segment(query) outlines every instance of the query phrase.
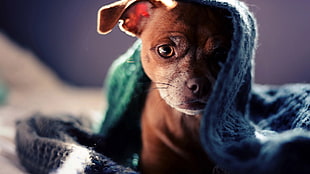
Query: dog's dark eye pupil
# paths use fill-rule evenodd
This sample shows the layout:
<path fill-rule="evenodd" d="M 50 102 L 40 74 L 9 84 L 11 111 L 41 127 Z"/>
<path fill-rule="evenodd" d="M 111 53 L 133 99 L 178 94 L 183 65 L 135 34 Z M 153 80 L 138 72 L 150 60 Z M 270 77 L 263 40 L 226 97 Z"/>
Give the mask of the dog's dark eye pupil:
<path fill-rule="evenodd" d="M 159 46 L 157 50 L 159 55 L 164 58 L 169 58 L 173 56 L 174 56 L 174 50 L 172 46 L 168 45 L 161 45 L 163 46 Z"/>
<path fill-rule="evenodd" d="M 213 56 L 217 61 L 221 62 L 225 62 L 228 52 L 227 51 L 225 48 L 217 48 L 215 51 L 214 49 Z"/>

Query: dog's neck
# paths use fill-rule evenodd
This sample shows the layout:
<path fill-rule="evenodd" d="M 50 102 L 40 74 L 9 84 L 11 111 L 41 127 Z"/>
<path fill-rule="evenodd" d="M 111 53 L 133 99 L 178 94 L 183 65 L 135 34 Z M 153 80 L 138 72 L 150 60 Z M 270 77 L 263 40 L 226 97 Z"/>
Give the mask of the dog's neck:
<path fill-rule="evenodd" d="M 146 103 L 144 109 L 144 113 L 149 113 L 145 115 L 145 120 L 154 126 L 156 126 L 163 134 L 167 134 L 171 136 L 173 135 L 173 140 L 184 141 L 189 141 L 188 138 L 193 139 L 199 139 L 199 132 L 201 115 L 188 115 L 184 113 L 178 111 L 167 104 L 160 96 L 159 92 L 156 88 L 155 84 L 151 84 L 150 91 L 147 97 Z"/>
<path fill-rule="evenodd" d="M 202 147 L 200 141 L 200 136 L 199 132 L 200 126 L 201 115 L 187 115 L 176 110 L 170 106 L 161 98 L 159 93 L 154 84 L 152 84 L 150 88 L 151 90 L 147 97 L 142 115 L 142 130 L 143 148 L 147 150 L 142 153 L 142 160 L 144 164 L 143 166 L 148 166 L 147 170 L 153 173 L 166 171 L 164 172 L 168 174 L 170 169 L 180 168 L 180 165 L 184 165 L 191 170 L 198 170 L 194 173 L 199 173 L 202 171 L 210 170 L 209 166 L 205 166 L 208 160 Z M 146 164 L 148 163 L 152 163 L 152 160 L 157 161 L 165 160 L 167 164 L 167 169 L 161 169 L 161 171 L 156 171 L 156 164 Z M 166 154 L 165 159 L 149 159 L 154 156 L 153 153 L 159 153 Z M 196 166 L 203 166 L 208 169 L 202 169 Z M 204 165 L 198 165 L 203 160 Z M 177 164 L 179 166 L 172 167 Z M 189 170 L 187 169 L 181 169 L 184 170 Z M 150 172 L 144 171 L 146 173 Z"/>

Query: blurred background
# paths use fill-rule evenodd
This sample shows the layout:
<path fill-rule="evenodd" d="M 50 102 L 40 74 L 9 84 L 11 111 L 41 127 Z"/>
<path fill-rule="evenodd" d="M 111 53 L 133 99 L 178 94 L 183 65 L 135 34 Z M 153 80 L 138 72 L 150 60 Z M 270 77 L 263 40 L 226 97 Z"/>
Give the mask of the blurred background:
<path fill-rule="evenodd" d="M 6 34 L 13 40 L 23 47 L 30 50 L 35 53 L 40 60 L 55 71 L 59 77 L 73 85 L 82 86 L 101 86 L 104 80 L 107 71 L 112 61 L 128 49 L 135 39 L 123 33 L 116 27 L 109 35 L 99 35 L 96 31 L 97 11 L 101 6 L 112 2 L 112 0 L 55 0 L 51 1 L 33 0 L 24 1 L 18 0 L 0 0 L 0 31 Z M 256 55 L 255 82 L 266 84 L 279 84 L 301 82 L 299 83 L 310 82 L 309 67 L 310 69 L 310 36 L 308 32 L 310 31 L 310 0 L 245 0 L 257 18 L 259 29 L 259 46 Z"/>

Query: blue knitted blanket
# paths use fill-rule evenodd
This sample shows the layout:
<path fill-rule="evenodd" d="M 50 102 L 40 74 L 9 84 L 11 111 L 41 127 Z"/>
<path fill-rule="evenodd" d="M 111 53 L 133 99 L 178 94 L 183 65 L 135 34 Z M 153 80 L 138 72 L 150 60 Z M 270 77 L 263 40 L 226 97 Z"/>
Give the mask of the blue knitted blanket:
<path fill-rule="evenodd" d="M 201 141 L 206 152 L 217 165 L 230 173 L 288 173 L 310 173 L 310 131 L 310 85 L 304 84 L 295 84 L 280 86 L 257 85 L 253 83 L 254 56 L 256 45 L 257 35 L 255 19 L 244 3 L 234 0 L 184 0 L 188 2 L 194 2 L 203 5 L 226 9 L 230 13 L 233 26 L 232 46 L 225 63 L 223 63 L 212 93 L 205 109 L 201 125 Z M 140 114 L 148 88 L 149 80 L 143 72 L 140 61 L 140 52 L 141 42 L 138 40 L 129 51 L 115 61 L 111 68 L 106 83 L 108 106 L 101 128 L 94 133 L 86 129 L 82 121 L 63 116 L 51 119 L 39 116 L 35 116 L 30 119 L 21 121 L 17 124 L 17 150 L 21 161 L 29 171 L 36 173 L 58 172 L 63 171 L 93 173 L 135 173 L 135 171 L 122 166 L 128 166 L 135 170 L 138 164 L 141 145 Z M 68 167 L 67 162 L 73 158 L 79 158 L 79 167 Z M 102 154 L 111 158 L 118 163 L 113 162 Z M 82 152 L 77 156 L 78 149 Z"/>

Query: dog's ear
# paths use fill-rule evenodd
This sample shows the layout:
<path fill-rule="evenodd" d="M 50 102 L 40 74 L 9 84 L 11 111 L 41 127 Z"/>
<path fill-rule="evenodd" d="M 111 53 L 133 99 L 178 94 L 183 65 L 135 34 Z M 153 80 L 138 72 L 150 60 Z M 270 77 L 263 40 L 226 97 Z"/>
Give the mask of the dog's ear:
<path fill-rule="evenodd" d="M 110 5 L 102 7 L 99 11 L 98 14 L 98 32 L 102 34 L 105 34 L 111 31 L 113 27 L 117 24 L 119 20 L 121 21 L 120 26 L 125 32 L 131 35 L 137 36 L 140 35 L 146 22 L 144 20 L 151 16 L 150 15 L 153 5 L 150 1 L 144 1 L 129 0 L 125 1 L 119 1 Z"/>
<path fill-rule="evenodd" d="M 112 29 L 118 22 L 121 16 L 125 10 L 128 3 L 128 1 L 117 1 L 119 2 L 112 3 L 112 4 L 101 7 L 98 12 L 97 25 L 97 29 L 98 33 L 102 34 L 106 34 L 110 32 Z"/>

